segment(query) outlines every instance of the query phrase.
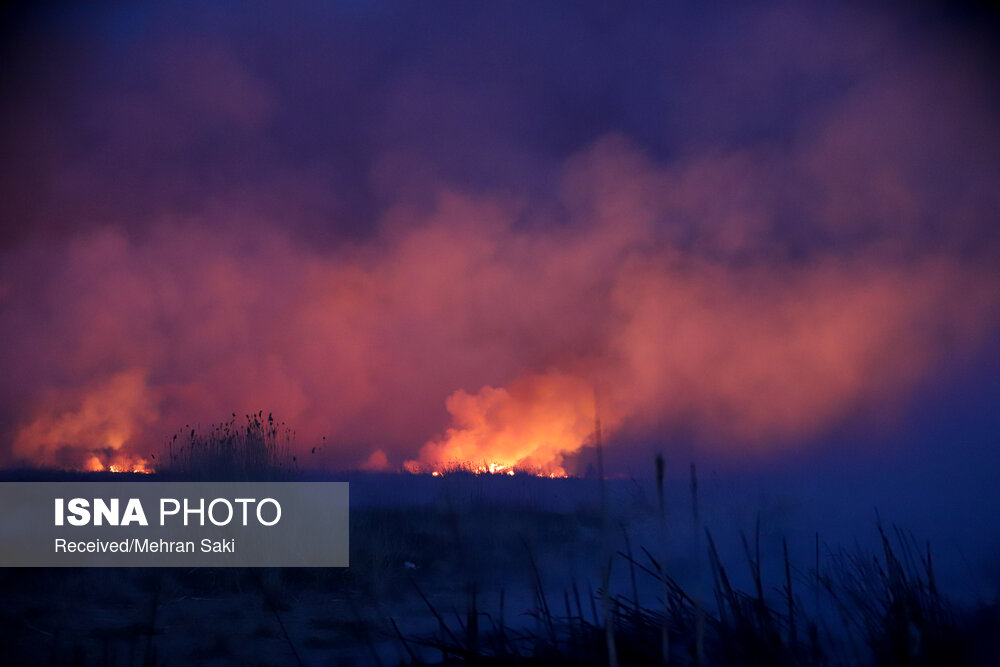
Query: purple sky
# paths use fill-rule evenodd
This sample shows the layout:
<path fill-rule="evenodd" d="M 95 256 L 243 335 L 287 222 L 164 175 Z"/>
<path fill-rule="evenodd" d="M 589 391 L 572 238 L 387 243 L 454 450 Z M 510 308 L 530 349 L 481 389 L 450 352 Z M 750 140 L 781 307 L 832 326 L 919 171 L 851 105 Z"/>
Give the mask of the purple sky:
<path fill-rule="evenodd" d="M 573 472 L 586 458 L 597 392 L 613 470 L 644 469 L 652 450 L 776 466 L 804 459 L 966 461 L 977 470 L 997 470 L 995 372 L 1000 321 L 1000 130 L 992 18 L 972 10 L 878 8 L 862 3 L 765 3 L 747 7 L 640 3 L 290 3 L 208 3 L 21 6 L 3 11 L 0 83 L 0 463 L 90 467 L 147 458 L 185 424 L 210 425 L 236 412 L 271 411 L 296 429 L 300 454 L 325 443 L 313 460 L 319 466 L 431 470 L 460 460 Z"/>

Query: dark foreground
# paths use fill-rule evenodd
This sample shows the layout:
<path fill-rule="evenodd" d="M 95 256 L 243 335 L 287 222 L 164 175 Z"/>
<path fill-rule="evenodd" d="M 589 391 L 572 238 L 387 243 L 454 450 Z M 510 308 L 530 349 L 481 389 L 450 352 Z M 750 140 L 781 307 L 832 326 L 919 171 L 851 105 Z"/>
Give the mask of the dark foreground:
<path fill-rule="evenodd" d="M 999 665 L 1000 610 L 991 590 L 978 599 L 951 595 L 947 576 L 937 572 L 938 547 L 913 538 L 907 530 L 870 521 L 858 525 L 859 541 L 848 550 L 776 519 L 774 507 L 757 507 L 750 523 L 720 521 L 709 496 L 695 517 L 689 488 L 677 483 L 660 497 L 654 485 L 620 479 L 606 483 L 604 506 L 597 480 L 545 480 L 452 475 L 442 479 L 404 476 L 352 476 L 351 567 L 340 569 L 25 569 L 0 571 L 0 628 L 3 665 L 227 665 L 380 665 L 464 661 L 482 664 L 608 664 L 610 654 L 621 664 L 670 664 L 865 665 Z"/>

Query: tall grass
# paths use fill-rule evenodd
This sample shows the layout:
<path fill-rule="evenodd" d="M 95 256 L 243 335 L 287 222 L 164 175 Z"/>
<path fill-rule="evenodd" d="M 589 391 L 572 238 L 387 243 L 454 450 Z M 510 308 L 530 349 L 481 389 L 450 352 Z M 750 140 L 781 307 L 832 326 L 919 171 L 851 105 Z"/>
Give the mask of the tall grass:
<path fill-rule="evenodd" d="M 601 586 L 604 560 L 599 557 L 602 516 L 572 511 L 563 513 L 458 501 L 447 505 L 352 508 L 351 568 L 266 571 L 238 569 L 79 570 L 0 573 L 6 598 L 0 616 L 8 640 L 0 657 L 1 664 L 333 664 L 466 663 L 488 665 L 608 665 L 607 627 L 614 627 L 615 657 L 620 665 L 695 665 L 698 660 L 698 611 L 693 580 L 690 589 L 673 578 L 692 575 L 679 561 L 667 568 L 666 551 L 658 541 L 642 545 L 638 531 L 617 526 L 610 552 L 621 575 L 611 586 Z M 877 525 L 880 541 L 873 552 L 825 550 L 808 548 L 798 563 L 792 546 L 770 550 L 752 528 L 743 539 L 743 556 L 720 557 L 721 536 L 702 529 L 702 665 L 852 666 L 999 665 L 1000 606 L 963 611 L 943 596 L 929 547 L 900 530 Z M 592 575 L 566 576 L 565 558 L 586 549 L 582 564 Z M 571 481 L 532 480 L 533 485 L 572 485 Z M 674 533 L 688 525 L 686 520 L 670 526 Z M 745 586 L 734 583 L 748 570 Z M 664 652 L 664 627 L 670 640 Z"/>
<path fill-rule="evenodd" d="M 616 593 L 609 588 L 611 563 L 601 558 L 601 588 L 581 600 L 581 582 L 574 581 L 560 599 L 542 586 L 543 574 L 533 556 L 530 561 L 535 590 L 534 627 L 516 628 L 504 623 L 502 604 L 499 618 L 477 607 L 474 600 L 456 627 L 421 594 L 439 626 L 437 634 L 405 637 L 393 626 L 414 664 L 421 646 L 441 653 L 443 664 L 456 663 L 530 665 L 534 664 L 714 666 L 718 665 L 821 666 L 861 667 L 871 665 L 898 667 L 998 665 L 1000 661 L 1000 615 L 995 607 L 959 612 L 938 589 L 929 543 L 920 546 L 908 532 L 876 523 L 881 548 L 877 553 L 830 551 L 821 569 L 817 534 L 815 561 L 797 568 L 783 539 L 779 582 L 765 581 L 760 544 L 760 521 L 751 537 L 741 533 L 744 565 L 750 573 L 748 589 L 739 589 L 728 566 L 723 562 L 712 533 L 702 523 L 699 510 L 697 473 L 691 466 L 692 519 L 699 537 L 696 541 L 698 570 L 691 591 L 681 586 L 667 570 L 665 545 L 635 551 L 623 525 L 624 549 L 615 555 L 628 568 L 627 593 Z M 657 459 L 658 520 L 666 528 L 663 486 L 663 458 Z M 643 604 L 638 599 L 642 590 L 659 592 L 656 602 Z"/>
<path fill-rule="evenodd" d="M 245 421 L 238 423 L 236 413 L 227 421 L 214 425 L 205 433 L 189 426 L 168 441 L 164 467 L 159 472 L 185 479 L 213 481 L 259 481 L 285 478 L 297 468 L 297 458 L 290 452 L 295 433 L 282 422 L 278 423 L 270 413 L 266 417 L 260 412 L 245 415 Z"/>
<path fill-rule="evenodd" d="M 882 546 L 881 558 L 841 551 L 834 555 L 832 571 L 819 579 L 839 610 L 844 621 L 867 646 L 880 665 L 962 664 L 966 661 L 964 645 L 955 609 L 937 589 L 930 545 L 919 546 L 911 535 L 894 528 L 891 537 L 879 522 L 878 529 Z"/>
<path fill-rule="evenodd" d="M 564 592 L 562 609 L 548 603 L 536 569 L 536 606 L 530 613 L 539 620 L 534 629 L 516 629 L 499 623 L 493 615 L 470 607 L 461 628 L 456 628 L 423 597 L 440 624 L 440 632 L 431 636 L 401 638 L 411 654 L 418 645 L 441 651 L 444 663 L 608 665 L 607 626 L 614 626 L 615 657 L 621 665 L 713 665 L 834 666 L 857 667 L 872 665 L 898 667 L 988 665 L 997 664 L 996 636 L 988 634 L 1000 630 L 996 610 L 985 609 L 961 616 L 936 588 L 929 552 L 919 553 L 911 536 L 897 530 L 891 540 L 881 526 L 877 527 L 884 540 L 882 554 L 834 554 L 828 571 L 808 574 L 819 578 L 828 598 L 842 614 L 843 627 L 830 628 L 827 620 L 808 613 L 793 589 L 793 567 L 784 548 L 784 581 L 770 596 L 764 583 L 757 547 L 744 537 L 746 565 L 751 569 L 752 587 L 749 591 L 736 590 L 710 533 L 706 532 L 709 568 L 714 588 L 715 607 L 703 605 L 664 571 L 663 563 L 643 548 L 644 558 L 639 559 L 629 549 L 617 556 L 665 590 L 664 599 L 656 607 L 640 605 L 635 586 L 629 594 L 614 594 L 605 590 L 590 594 L 592 600 L 609 600 L 605 619 L 597 617 L 596 608 L 588 619 L 576 585 Z M 669 630 L 668 654 L 664 655 L 663 627 Z"/>

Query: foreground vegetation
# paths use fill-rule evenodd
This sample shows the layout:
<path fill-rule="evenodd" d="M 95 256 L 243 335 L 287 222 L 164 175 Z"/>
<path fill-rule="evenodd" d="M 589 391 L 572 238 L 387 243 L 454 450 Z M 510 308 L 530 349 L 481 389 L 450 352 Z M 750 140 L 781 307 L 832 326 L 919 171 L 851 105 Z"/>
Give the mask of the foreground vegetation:
<path fill-rule="evenodd" d="M 702 583 L 683 585 L 672 578 L 663 560 L 619 530 L 611 578 L 578 574 L 602 559 L 603 529 L 597 512 L 561 513 L 473 504 L 464 506 L 358 508 L 352 512 L 350 569 L 99 569 L 7 570 L 0 573 L 0 620 L 9 664 L 144 665 L 201 664 L 530 664 L 645 665 L 999 665 L 996 637 L 1000 629 L 1000 608 L 956 608 L 937 587 L 931 554 L 904 533 L 879 527 L 882 552 L 823 551 L 819 568 L 784 562 L 785 578 L 765 582 L 756 537 L 746 538 L 742 570 L 751 572 L 751 588 L 740 591 L 733 582 L 737 575 L 719 556 L 712 534 L 704 531 Z"/>
<path fill-rule="evenodd" d="M 1000 664 L 1000 609 L 996 602 L 958 607 L 939 589 L 931 547 L 896 528 L 875 524 L 878 548 L 873 551 L 824 546 L 817 534 L 810 563 L 793 562 L 783 541 L 779 567 L 763 567 L 760 522 L 750 536 L 740 534 L 741 556 L 723 555 L 700 513 L 697 475 L 692 466 L 687 524 L 667 512 L 662 460 L 656 466 L 656 498 L 646 500 L 635 483 L 449 472 L 443 479 L 408 475 L 352 476 L 350 567 L 342 569 L 33 569 L 0 571 L 0 627 L 4 663 L 24 665 L 323 664 L 640 665 L 971 666 Z M 214 427 L 204 436 L 189 428 L 170 444 L 159 475 L 84 474 L 89 479 L 294 479 L 299 473 L 288 449 L 292 433 L 260 413 Z M 6 472 L 1 479 L 42 479 L 47 474 Z"/>

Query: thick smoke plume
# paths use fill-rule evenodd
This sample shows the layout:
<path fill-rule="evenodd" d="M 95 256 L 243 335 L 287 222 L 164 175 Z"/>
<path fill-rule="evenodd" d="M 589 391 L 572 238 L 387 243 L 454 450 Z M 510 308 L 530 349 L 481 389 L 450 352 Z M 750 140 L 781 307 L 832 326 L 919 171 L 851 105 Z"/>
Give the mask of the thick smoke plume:
<path fill-rule="evenodd" d="M 1000 247 L 995 227 L 1000 149 L 987 57 L 959 26 L 930 33 L 901 19 L 827 7 L 771 7 L 738 17 L 706 13 L 689 26 L 636 9 L 603 18 L 595 8 L 570 18 L 532 10 L 520 18 L 499 7 L 417 17 L 390 40 L 393 13 L 343 16 L 318 7 L 265 31 L 276 18 L 220 17 L 190 9 L 197 37 L 169 6 L 117 17 L 101 15 L 75 32 L 52 18 L 27 17 L 6 48 L 13 64 L 2 82 L 3 243 L 0 276 L 0 400 L 6 462 L 89 467 L 147 459 L 178 429 L 264 408 L 295 427 L 302 460 L 319 465 L 430 471 L 457 464 L 562 473 L 593 434 L 596 402 L 610 437 L 677 427 L 710 447 L 773 452 L 801 445 L 843 420 L 890 411 L 956 355 L 971 355 L 998 324 Z M 54 54 L 41 55 L 52 34 L 65 38 Z"/>

